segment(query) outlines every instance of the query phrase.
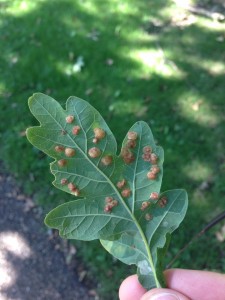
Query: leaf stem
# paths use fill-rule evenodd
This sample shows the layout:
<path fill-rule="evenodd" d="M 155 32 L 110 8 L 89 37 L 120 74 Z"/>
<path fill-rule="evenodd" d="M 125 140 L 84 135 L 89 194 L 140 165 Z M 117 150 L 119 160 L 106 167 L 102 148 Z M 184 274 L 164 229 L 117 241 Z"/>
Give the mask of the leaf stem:
<path fill-rule="evenodd" d="M 142 230 L 142 229 L 134 216 L 132 214 L 132 217 L 139 231 L 146 248 L 149 260 L 149 261 L 151 268 L 152 271 L 155 279 L 157 289 L 158 288 L 162 287 L 161 286 L 157 278 L 157 277 L 153 261 L 149 246 L 148 247 L 148 243 L 145 235 Z"/>

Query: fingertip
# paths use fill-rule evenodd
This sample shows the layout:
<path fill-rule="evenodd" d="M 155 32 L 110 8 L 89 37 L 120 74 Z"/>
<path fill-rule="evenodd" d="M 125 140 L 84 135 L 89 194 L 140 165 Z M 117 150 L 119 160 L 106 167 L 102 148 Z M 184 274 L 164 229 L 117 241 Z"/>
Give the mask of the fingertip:
<path fill-rule="evenodd" d="M 141 299 L 142 300 L 189 300 L 191 299 L 182 294 L 176 291 L 169 289 L 159 288 L 155 288 L 157 289 L 153 289 L 145 294 Z"/>
<path fill-rule="evenodd" d="M 123 281 L 120 287 L 119 292 L 119 299 L 122 300 L 139 300 L 146 292 L 146 291 L 139 282 L 138 279 L 137 275 L 131 275 Z"/>

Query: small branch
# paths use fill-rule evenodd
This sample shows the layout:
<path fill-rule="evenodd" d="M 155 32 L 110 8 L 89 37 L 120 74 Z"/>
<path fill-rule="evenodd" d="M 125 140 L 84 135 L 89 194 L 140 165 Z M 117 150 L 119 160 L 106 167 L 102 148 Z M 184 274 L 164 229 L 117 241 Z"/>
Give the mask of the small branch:
<path fill-rule="evenodd" d="M 210 229 L 213 227 L 225 218 L 225 211 L 218 215 L 210 222 L 198 233 L 181 249 L 167 266 L 166 269 L 170 268 L 180 255 L 196 240 Z"/>

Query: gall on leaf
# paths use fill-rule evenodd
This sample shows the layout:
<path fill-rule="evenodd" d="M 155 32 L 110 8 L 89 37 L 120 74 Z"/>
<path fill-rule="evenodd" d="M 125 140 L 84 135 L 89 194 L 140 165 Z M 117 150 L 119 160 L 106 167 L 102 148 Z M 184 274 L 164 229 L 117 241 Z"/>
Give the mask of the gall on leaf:
<path fill-rule="evenodd" d="M 127 135 L 128 140 L 136 140 L 138 136 L 137 132 L 131 131 L 129 131 Z"/>
<path fill-rule="evenodd" d="M 113 157 L 111 155 L 107 155 L 105 156 L 101 159 L 101 163 L 105 166 L 107 166 L 111 165 L 113 161 Z"/>
<path fill-rule="evenodd" d="M 147 178 L 151 180 L 155 180 L 157 177 L 156 173 L 154 173 L 150 171 L 150 172 L 147 173 Z"/>
<path fill-rule="evenodd" d="M 72 192 L 74 192 L 77 188 L 73 183 L 69 183 L 68 185 L 68 189 Z"/>
<path fill-rule="evenodd" d="M 115 198 L 111 203 L 112 207 L 118 206 L 118 202 L 119 204 L 118 200 L 115 200 Z"/>
<path fill-rule="evenodd" d="M 167 205 L 168 199 L 167 201 L 167 197 L 163 196 L 165 197 L 161 197 L 157 203 L 159 207 L 163 208 Z"/>
<path fill-rule="evenodd" d="M 123 179 L 120 181 L 116 183 L 118 184 L 116 184 L 119 189 L 121 189 L 126 185 L 126 181 L 127 180 Z"/>
<path fill-rule="evenodd" d="M 56 147 L 54 148 L 56 152 L 61 153 L 62 151 L 63 153 L 65 148 L 63 146 L 57 145 L 58 146 L 54 146 Z"/>
<path fill-rule="evenodd" d="M 126 198 L 130 197 L 131 193 L 131 190 L 129 188 L 125 188 L 127 189 L 122 190 L 121 195 L 125 198 Z"/>
<path fill-rule="evenodd" d="M 152 165 L 150 172 L 153 172 L 151 173 L 156 174 L 160 172 L 160 168 L 156 165 Z"/>
<path fill-rule="evenodd" d="M 129 148 L 135 148 L 137 143 L 136 144 L 136 140 L 128 140 L 126 145 L 128 149 Z"/>
<path fill-rule="evenodd" d="M 88 155 L 92 158 L 98 158 L 101 154 L 101 150 L 100 149 L 96 147 L 93 147 L 88 150 Z"/>
<path fill-rule="evenodd" d="M 151 162 L 151 153 L 144 153 L 142 156 L 143 160 L 147 162 Z"/>
<path fill-rule="evenodd" d="M 150 161 L 152 164 L 156 164 L 158 160 L 158 156 L 154 153 L 151 153 L 150 160 Z"/>
<path fill-rule="evenodd" d="M 80 129 L 80 126 L 77 125 L 73 127 L 72 130 L 72 134 L 74 135 L 78 135 L 80 131 L 81 127 Z"/>
<path fill-rule="evenodd" d="M 160 195 L 156 192 L 152 192 L 150 195 L 150 199 L 154 200 L 158 200 L 159 196 Z"/>
<path fill-rule="evenodd" d="M 67 165 L 67 160 L 63 159 L 59 160 L 58 159 L 58 163 L 57 161 L 59 167 L 63 167 Z"/>
<path fill-rule="evenodd" d="M 69 124 L 73 122 L 74 120 L 74 116 L 72 115 L 70 115 L 66 117 L 66 123 L 70 123 Z"/>
<path fill-rule="evenodd" d="M 94 128 L 94 134 L 96 139 L 99 140 L 103 139 L 105 136 L 105 131 L 101 128 Z"/>
<path fill-rule="evenodd" d="M 143 153 L 145 154 L 153 152 L 152 151 L 152 147 L 150 146 L 147 146 L 143 147 Z"/>
<path fill-rule="evenodd" d="M 75 154 L 75 150 L 71 148 L 65 148 L 65 155 L 68 157 L 73 157 Z"/>
<path fill-rule="evenodd" d="M 73 192 L 74 196 L 78 197 L 79 195 L 80 197 L 80 190 L 79 189 L 75 189 Z"/>
<path fill-rule="evenodd" d="M 126 164 L 130 164 L 131 163 L 135 160 L 135 156 L 134 155 L 131 151 L 131 150 L 126 147 L 122 148 L 121 152 L 121 156 L 123 160 Z"/>
<path fill-rule="evenodd" d="M 112 203 L 113 199 L 114 201 L 113 197 L 108 196 L 108 197 L 105 198 L 105 203 L 109 203 L 107 204 Z"/>
<path fill-rule="evenodd" d="M 143 201 L 141 205 L 141 210 L 143 211 L 147 209 L 150 205 L 151 204 L 150 201 Z"/>
<path fill-rule="evenodd" d="M 172 232 L 177 228 L 184 218 L 187 208 L 187 193 L 181 189 L 172 189 L 165 192 L 161 192 L 164 154 L 162 147 L 156 145 L 152 132 L 148 124 L 142 121 L 138 121 L 130 128 L 125 136 L 119 156 L 115 137 L 99 112 L 86 101 L 73 96 L 67 100 L 65 109 L 55 100 L 49 96 L 38 93 L 29 98 L 29 108 L 41 125 L 27 129 L 27 138 L 33 145 L 47 154 L 55 160 L 50 164 L 50 169 L 54 177 L 54 186 L 69 194 L 77 196 L 75 200 L 67 201 L 50 211 L 44 221 L 49 227 L 57 229 L 63 238 L 88 241 L 99 239 L 104 248 L 117 259 L 129 265 L 133 264 L 137 266 L 137 272 L 140 283 L 147 289 L 158 287 L 165 287 L 163 272 L 165 266 L 163 261 Z M 62 153 L 56 153 L 55 146 L 64 144 L 65 148 L 76 149 L 73 159 L 64 159 L 63 154 L 67 157 L 63 149 Z M 71 129 L 67 123 L 67 133 L 63 135 L 58 133 L 65 132 L 65 121 L 67 116 L 77 116 L 71 124 Z M 109 166 L 103 167 L 102 159 L 110 154 L 113 158 L 113 163 Z M 154 200 L 148 196 L 156 193 L 161 196 Z M 97 140 L 93 146 L 93 138 Z M 60 155 L 61 160 L 55 159 Z"/>
<path fill-rule="evenodd" d="M 64 179 L 61 179 L 61 184 L 63 185 L 67 185 L 68 184 L 68 180 L 66 178 L 62 178 Z"/>
<path fill-rule="evenodd" d="M 112 209 L 112 206 L 110 204 L 106 204 L 108 205 L 105 205 L 104 210 L 105 213 L 111 213 Z"/>

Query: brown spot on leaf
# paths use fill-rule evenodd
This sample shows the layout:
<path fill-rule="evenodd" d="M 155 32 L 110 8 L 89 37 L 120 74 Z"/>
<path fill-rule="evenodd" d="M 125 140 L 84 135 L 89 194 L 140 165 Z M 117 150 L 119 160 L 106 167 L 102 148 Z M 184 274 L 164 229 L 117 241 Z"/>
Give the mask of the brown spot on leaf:
<path fill-rule="evenodd" d="M 153 165 L 151 168 L 150 172 L 153 172 L 151 173 L 156 174 L 160 172 L 160 168 L 156 165 Z"/>
<path fill-rule="evenodd" d="M 101 163 L 106 166 L 110 165 L 110 163 L 111 165 L 113 161 L 113 157 L 111 155 L 107 155 L 105 156 L 101 159 Z"/>
<path fill-rule="evenodd" d="M 151 153 L 152 152 L 152 148 L 149 146 L 145 146 L 143 149 L 143 153 L 146 154 L 147 153 Z"/>
<path fill-rule="evenodd" d="M 156 192 L 152 192 L 150 195 L 150 199 L 154 200 L 158 200 L 159 196 L 160 195 Z"/>
<path fill-rule="evenodd" d="M 108 204 L 109 205 L 105 205 L 104 210 L 105 213 L 111 213 L 112 209 L 112 207 Z"/>
<path fill-rule="evenodd" d="M 101 128 L 95 128 L 94 130 L 95 138 L 99 139 L 103 139 L 105 136 L 105 131 Z"/>
<path fill-rule="evenodd" d="M 73 192 L 77 189 L 75 185 L 73 183 L 69 183 L 68 185 L 68 189 L 72 192 Z"/>
<path fill-rule="evenodd" d="M 122 147 L 121 153 L 121 157 L 122 157 L 124 162 L 128 164 L 132 163 L 135 159 L 135 156 L 134 155 L 128 148 L 124 147 L 123 149 Z"/>
<path fill-rule="evenodd" d="M 96 147 L 93 147 L 89 149 L 88 154 L 91 158 L 96 158 L 100 156 L 101 154 L 101 150 L 100 149 Z"/>
<path fill-rule="evenodd" d="M 80 131 L 81 127 L 80 129 L 80 126 L 77 125 L 73 127 L 72 130 L 72 134 L 74 135 L 78 135 Z"/>
<path fill-rule="evenodd" d="M 68 184 L 68 180 L 66 178 L 62 178 L 64 179 L 61 179 L 61 184 L 64 185 Z"/>
<path fill-rule="evenodd" d="M 143 203 L 142 201 L 141 210 L 143 211 L 149 207 L 150 206 L 150 202 L 148 201 L 144 201 Z"/>
<path fill-rule="evenodd" d="M 123 179 L 117 183 L 117 187 L 120 189 L 124 187 L 126 185 L 126 181 L 127 180 Z"/>
<path fill-rule="evenodd" d="M 128 140 L 126 146 L 129 148 L 135 148 L 136 146 L 136 141 L 134 140 Z"/>
<path fill-rule="evenodd" d="M 68 115 L 66 118 L 66 123 L 72 123 L 74 120 L 74 116 L 72 115 Z"/>
<path fill-rule="evenodd" d="M 137 132 L 131 131 L 129 131 L 127 135 L 127 138 L 130 140 L 136 140 L 138 136 Z"/>
<path fill-rule="evenodd" d="M 154 153 L 152 153 L 150 159 L 150 160 L 152 164 L 156 164 L 158 160 L 158 156 Z"/>
<path fill-rule="evenodd" d="M 131 193 L 131 190 L 127 188 L 127 189 L 122 190 L 121 195 L 126 198 L 130 197 Z"/>
<path fill-rule="evenodd" d="M 58 146 L 54 146 L 56 147 L 54 148 L 56 152 L 61 153 L 59 152 L 63 152 L 65 148 L 63 146 L 57 145 Z"/>
<path fill-rule="evenodd" d="M 147 178 L 151 180 L 155 180 L 157 176 L 156 174 L 150 171 L 150 172 L 147 173 Z"/>
<path fill-rule="evenodd" d="M 151 214 L 147 213 L 145 214 L 145 218 L 148 222 L 149 221 L 153 219 L 153 216 Z"/>
<path fill-rule="evenodd" d="M 67 163 L 68 162 L 64 159 L 62 159 L 57 162 L 59 167 L 64 167 Z"/>
<path fill-rule="evenodd" d="M 113 201 L 113 197 L 108 196 L 108 197 L 105 198 L 105 202 L 107 203 L 111 203 Z"/>
<path fill-rule="evenodd" d="M 99 140 L 97 138 L 93 138 L 92 142 L 93 140 L 93 143 L 97 144 Z"/>
<path fill-rule="evenodd" d="M 75 154 L 75 150 L 71 148 L 66 148 L 65 151 L 65 155 L 68 157 L 73 157 Z"/>
<path fill-rule="evenodd" d="M 160 199 L 157 204 L 158 204 L 158 206 L 162 208 L 166 206 L 167 202 L 168 202 L 167 197 L 164 196 L 161 198 Z"/>

